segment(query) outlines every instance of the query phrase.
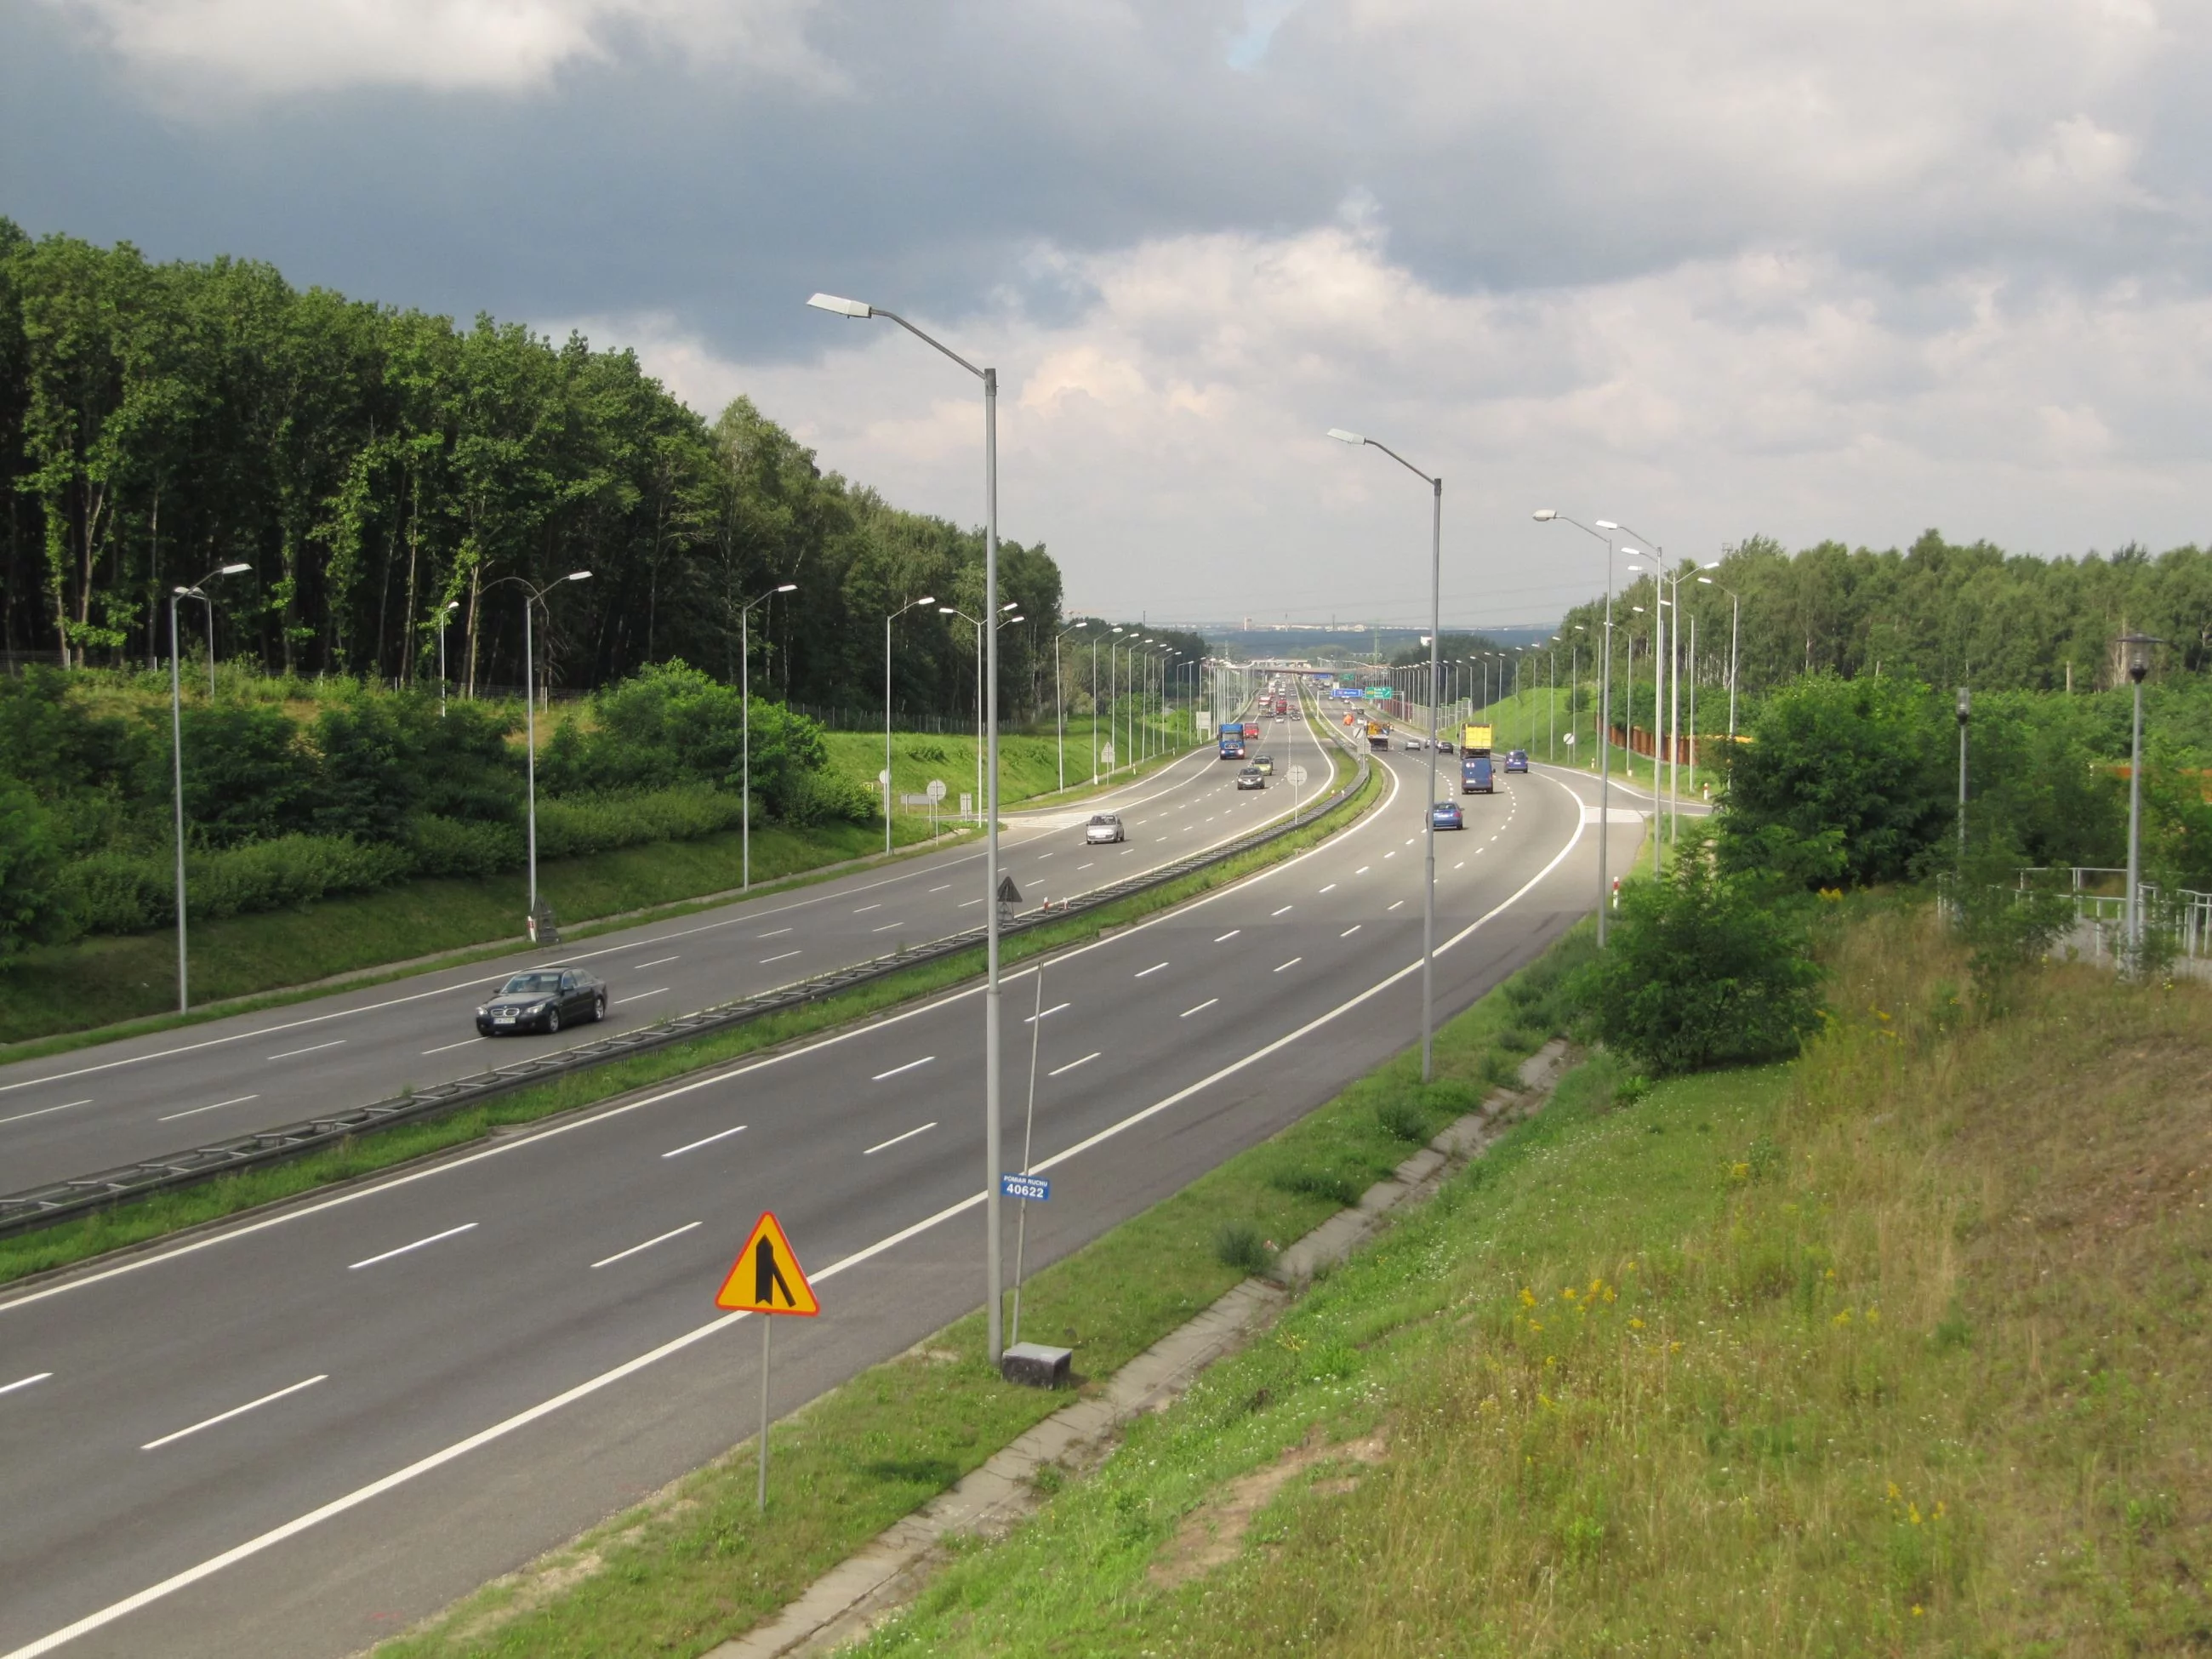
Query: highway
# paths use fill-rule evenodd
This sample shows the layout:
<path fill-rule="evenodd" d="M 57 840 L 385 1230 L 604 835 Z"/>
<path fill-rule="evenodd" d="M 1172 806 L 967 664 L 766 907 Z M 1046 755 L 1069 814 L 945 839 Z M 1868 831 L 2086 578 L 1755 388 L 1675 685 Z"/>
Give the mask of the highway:
<path fill-rule="evenodd" d="M 757 1346 L 741 1316 L 715 1316 L 711 1295 L 757 1212 L 776 1208 L 825 1301 L 824 1317 L 778 1331 L 774 1393 L 779 1413 L 921 1338 L 981 1301 L 981 994 L 972 988 L 775 1055 L 740 1062 L 403 1172 L 0 1299 L 0 1659 L 37 1654 L 342 1656 L 391 1633 L 720 1453 L 750 1432 Z M 1005 1041 L 1010 1137 L 1018 1137 L 1035 1008 L 1042 1008 L 1036 1134 L 1054 1198 L 1030 1212 L 1030 1262 L 1042 1266 L 1282 1127 L 1417 1036 L 1425 756 L 1391 755 L 1386 801 L 1354 827 L 1234 886 L 1008 976 Z M 1596 825 L 1593 779 L 1545 768 L 1463 803 L 1468 828 L 1438 836 L 1438 1017 L 1463 1006 L 1591 907 L 1598 834 L 1624 868 L 1641 835 L 1632 812 Z M 1174 833 L 1200 834 L 1204 795 L 1182 801 Z"/>
<path fill-rule="evenodd" d="M 554 953 L 525 953 L 0 1067 L 0 1192 L 14 1192 L 384 1097 L 601 1035 L 779 987 L 975 925 L 983 914 L 983 851 L 973 844 L 601 935 Z M 1029 905 L 1106 884 L 1241 836 L 1293 810 L 1291 788 L 1243 793 L 1210 747 L 1085 804 L 1006 816 L 1000 859 Z M 474 1007 L 514 971 L 552 961 L 587 966 L 611 985 L 609 1019 L 560 1033 L 481 1037 L 473 1028 Z M 1279 771 L 1302 760 L 1325 792 L 1327 761 L 1301 720 L 1265 726 Z M 1121 812 L 1130 839 L 1124 844 L 1085 848 L 1079 825 L 1099 808 Z"/>

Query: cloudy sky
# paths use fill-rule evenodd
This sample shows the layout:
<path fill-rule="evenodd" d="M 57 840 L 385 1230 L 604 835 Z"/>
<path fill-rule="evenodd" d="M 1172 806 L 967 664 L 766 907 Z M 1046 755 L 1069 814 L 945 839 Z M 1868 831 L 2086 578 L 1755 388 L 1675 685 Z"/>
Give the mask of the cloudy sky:
<path fill-rule="evenodd" d="M 1601 580 L 1603 549 L 1530 508 L 1619 520 L 1699 557 L 1748 534 L 1897 545 L 1928 526 L 2043 554 L 2207 539 L 2212 398 L 2210 0 L 13 0 L 0 9 L 0 208 L 32 230 L 135 241 L 156 258 L 246 253 L 352 295 L 625 343 L 703 412 L 744 391 L 837 468 L 907 504 L 973 522 L 981 516 L 980 410 L 970 381 L 890 325 L 836 320 L 803 305 L 820 289 L 898 308 L 1000 373 L 1004 530 L 1054 550 L 1078 606 L 1182 619 L 1421 620 L 1426 610 L 1426 492 L 1383 457 L 1329 442 L 1332 424 L 1369 432 L 1443 477 L 1446 617 L 1474 624 L 1547 620 Z"/>

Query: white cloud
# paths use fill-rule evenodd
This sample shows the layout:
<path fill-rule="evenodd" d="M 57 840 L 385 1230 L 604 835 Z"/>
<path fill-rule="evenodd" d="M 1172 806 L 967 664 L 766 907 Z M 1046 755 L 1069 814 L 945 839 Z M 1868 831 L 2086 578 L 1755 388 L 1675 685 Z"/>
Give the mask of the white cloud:
<path fill-rule="evenodd" d="M 290 94 L 364 86 L 411 87 L 435 91 L 526 91 L 544 88 L 565 66 L 608 59 L 621 44 L 636 41 L 700 60 L 739 60 L 757 70 L 821 85 L 836 79 L 807 46 L 802 28 L 811 0 L 43 0 L 78 23 L 111 52 L 163 85 L 173 101 L 198 102 L 218 88 L 195 84 L 198 77 L 214 76 L 225 95 Z"/>
<path fill-rule="evenodd" d="M 1051 544 L 1079 604 L 1174 617 L 1352 614 L 1415 621 L 1423 609 L 1426 507 L 1419 485 L 1377 457 L 1349 453 L 1321 435 L 1333 423 L 1370 432 L 1446 478 L 1447 611 L 1476 623 L 1547 619 L 1595 580 L 1585 552 L 1528 522 L 1534 506 L 1626 520 L 1689 554 L 1759 530 L 1801 544 L 1831 536 L 1880 545 L 1907 542 L 1929 524 L 2042 552 L 2191 538 L 2212 463 L 2194 435 L 2212 425 L 2212 298 L 2117 283 L 2087 291 L 1976 272 L 1909 286 L 1815 253 L 1770 249 L 1613 281 L 1505 295 L 1440 293 L 1393 262 L 1377 231 L 1336 225 L 1274 238 L 1218 234 L 1159 240 L 1105 256 L 1056 255 L 1097 298 L 1080 314 L 1045 324 L 1009 305 L 931 328 L 1001 374 L 1000 491 L 1006 534 Z M 709 414 L 741 390 L 818 448 L 822 464 L 883 488 L 895 499 L 973 523 L 980 515 L 979 404 L 960 374 L 888 325 L 825 324 L 818 364 L 728 362 L 663 318 L 587 327 L 602 343 L 625 339 L 684 397 Z"/>

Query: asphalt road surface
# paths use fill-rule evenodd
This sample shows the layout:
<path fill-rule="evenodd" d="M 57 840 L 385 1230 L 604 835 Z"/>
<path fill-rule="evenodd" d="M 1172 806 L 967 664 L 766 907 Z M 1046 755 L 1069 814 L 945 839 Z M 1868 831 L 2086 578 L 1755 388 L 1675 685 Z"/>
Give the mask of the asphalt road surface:
<path fill-rule="evenodd" d="M 977 1306 L 982 1297 L 981 994 L 974 988 L 774 1056 L 741 1062 L 427 1165 L 0 1299 L 0 1655 L 337 1656 L 361 1650 L 745 1438 L 757 1406 L 757 1341 L 711 1298 L 757 1213 L 775 1208 L 824 1301 L 824 1316 L 776 1333 L 774 1407 L 782 1413 Z M 1385 804 L 1327 842 L 1230 888 L 1007 977 L 1004 1033 L 1010 1167 L 1018 1167 L 1032 1030 L 1037 1035 L 1036 1160 L 1055 1185 L 1030 1215 L 1030 1263 L 1042 1267 L 1285 1125 L 1418 1036 L 1425 756 L 1391 755 Z M 1438 1018 L 1465 1006 L 1592 906 L 1599 833 L 1623 868 L 1642 833 L 1632 811 L 1597 825 L 1591 780 L 1544 769 L 1463 802 L 1468 829 L 1438 836 Z M 1199 839 L 1220 795 L 1180 803 L 1170 831 Z"/>
<path fill-rule="evenodd" d="M 972 846 L 857 872 L 816 884 L 597 936 L 557 953 L 526 953 L 0 1068 L 0 1191 L 16 1191 L 391 1096 L 588 1038 L 782 986 L 976 925 L 985 904 L 982 848 Z M 1083 891 L 1189 855 L 1291 812 L 1293 794 L 1280 775 L 1299 760 L 1325 789 L 1328 762 L 1301 719 L 1265 723 L 1261 744 L 1279 767 L 1274 787 L 1256 793 L 1233 788 L 1234 766 L 1206 750 L 1085 805 L 1007 817 L 1000 861 L 1028 904 Z M 545 1034 L 480 1037 L 473 1010 L 514 971 L 551 962 L 586 965 L 611 985 L 608 1021 Z M 1122 813 L 1128 842 L 1087 848 L 1080 825 L 1099 807 Z"/>

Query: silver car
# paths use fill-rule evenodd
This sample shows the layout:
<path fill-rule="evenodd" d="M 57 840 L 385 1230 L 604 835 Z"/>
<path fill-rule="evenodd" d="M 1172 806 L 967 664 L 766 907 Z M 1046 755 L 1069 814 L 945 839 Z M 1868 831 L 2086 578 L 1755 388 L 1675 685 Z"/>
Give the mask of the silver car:
<path fill-rule="evenodd" d="M 1117 815 L 1111 813 L 1100 813 L 1093 816 L 1086 827 L 1085 835 L 1086 844 L 1119 843 L 1127 839 L 1121 821 Z"/>

